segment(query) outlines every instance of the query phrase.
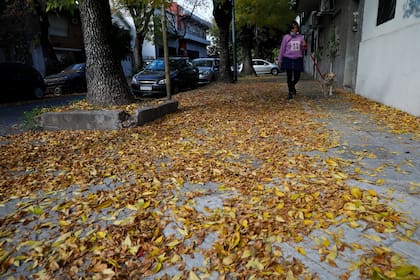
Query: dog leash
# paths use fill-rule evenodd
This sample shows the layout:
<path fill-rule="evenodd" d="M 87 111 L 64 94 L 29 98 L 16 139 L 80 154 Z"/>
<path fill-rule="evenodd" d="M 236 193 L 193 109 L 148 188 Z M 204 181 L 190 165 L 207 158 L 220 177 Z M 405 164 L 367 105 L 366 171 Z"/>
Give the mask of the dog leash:
<path fill-rule="evenodd" d="M 324 75 L 322 74 L 318 65 L 315 60 L 314 55 L 313 57 L 313 53 L 311 53 L 310 56 L 314 64 L 319 75 L 320 75 L 322 79 L 324 79 Z"/>

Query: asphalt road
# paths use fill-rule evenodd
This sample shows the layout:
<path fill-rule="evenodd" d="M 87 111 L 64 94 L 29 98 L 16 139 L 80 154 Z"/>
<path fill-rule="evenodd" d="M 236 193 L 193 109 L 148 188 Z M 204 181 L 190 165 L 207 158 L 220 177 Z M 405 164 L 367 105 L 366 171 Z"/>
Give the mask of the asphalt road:
<path fill-rule="evenodd" d="M 34 100 L 12 103 L 4 103 L 0 104 L 0 136 L 4 136 L 10 134 L 14 134 L 19 133 L 25 131 L 24 123 L 25 117 L 25 112 L 30 112 L 37 108 L 61 106 L 84 98 L 86 94 L 71 94 L 73 95 L 51 96 L 47 96 L 40 100 Z"/>

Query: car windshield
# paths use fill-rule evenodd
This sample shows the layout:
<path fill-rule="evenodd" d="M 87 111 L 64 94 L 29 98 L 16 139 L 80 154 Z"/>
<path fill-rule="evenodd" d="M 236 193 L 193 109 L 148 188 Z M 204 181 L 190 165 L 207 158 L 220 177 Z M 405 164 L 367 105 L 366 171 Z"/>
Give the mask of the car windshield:
<path fill-rule="evenodd" d="M 85 65 L 81 63 L 79 64 L 74 64 L 69 66 L 62 71 L 64 72 L 71 72 L 76 71 L 83 70 L 84 66 Z"/>
<path fill-rule="evenodd" d="M 199 67 L 212 67 L 212 61 L 210 60 L 195 60 L 197 61 L 193 61 L 194 66 Z"/>
<path fill-rule="evenodd" d="M 161 59 L 157 60 L 154 60 L 144 68 L 147 70 L 154 71 L 164 71 L 165 69 L 165 65 L 164 60 L 159 60 Z M 169 66 L 170 70 L 176 70 L 180 68 L 181 68 L 181 66 L 185 65 L 185 61 L 181 59 L 170 59 L 169 62 Z"/>

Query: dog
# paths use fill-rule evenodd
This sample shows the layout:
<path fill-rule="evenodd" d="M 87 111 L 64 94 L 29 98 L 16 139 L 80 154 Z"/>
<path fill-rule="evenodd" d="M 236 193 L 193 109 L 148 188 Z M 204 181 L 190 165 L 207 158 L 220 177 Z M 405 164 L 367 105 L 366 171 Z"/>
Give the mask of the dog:
<path fill-rule="evenodd" d="M 322 87 L 323 95 L 326 96 L 329 94 L 329 96 L 332 96 L 336 74 L 331 72 L 330 72 L 323 74 Z"/>

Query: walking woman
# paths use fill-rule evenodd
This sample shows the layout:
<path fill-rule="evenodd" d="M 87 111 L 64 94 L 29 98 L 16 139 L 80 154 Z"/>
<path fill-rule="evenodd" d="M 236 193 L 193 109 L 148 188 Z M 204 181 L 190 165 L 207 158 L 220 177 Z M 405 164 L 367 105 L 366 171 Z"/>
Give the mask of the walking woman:
<path fill-rule="evenodd" d="M 296 96 L 296 89 L 295 87 L 300 78 L 300 75 L 303 70 L 303 51 L 308 47 L 304 39 L 304 36 L 299 34 L 299 24 L 294 20 L 290 25 L 289 30 L 289 34 L 284 35 L 282 41 L 279 53 L 278 59 L 278 63 L 281 70 L 285 70 L 287 72 L 288 94 L 288 99 L 292 99 L 295 94 Z"/>

